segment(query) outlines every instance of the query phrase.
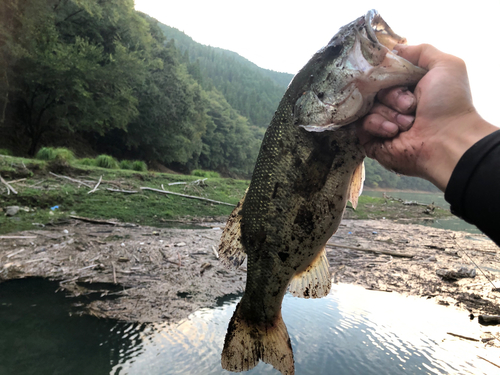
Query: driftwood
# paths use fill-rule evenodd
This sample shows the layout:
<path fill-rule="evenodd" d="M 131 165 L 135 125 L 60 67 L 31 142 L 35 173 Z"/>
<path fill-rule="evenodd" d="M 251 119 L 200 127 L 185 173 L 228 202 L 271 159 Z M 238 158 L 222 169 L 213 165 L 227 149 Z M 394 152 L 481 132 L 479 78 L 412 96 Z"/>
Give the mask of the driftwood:
<path fill-rule="evenodd" d="M 102 177 L 104 176 L 101 175 L 98 182 L 97 183 L 93 189 L 88 192 L 88 194 L 95 192 L 100 184 L 102 180 Z"/>
<path fill-rule="evenodd" d="M 114 284 L 117 284 L 116 273 L 115 265 L 113 261 L 112 263 L 113 276 L 113 280 Z"/>
<path fill-rule="evenodd" d="M 499 325 L 500 323 L 500 315 L 479 315 L 478 320 L 478 322 L 482 325 Z"/>
<path fill-rule="evenodd" d="M 375 253 L 394 256 L 397 257 L 408 258 L 412 258 L 416 255 L 412 254 L 404 253 L 390 251 L 382 250 L 368 249 L 356 247 L 341 245 L 329 243 L 325 246 L 330 248 L 335 247 L 348 249 L 358 251 L 370 252 Z"/>
<path fill-rule="evenodd" d="M 141 190 L 148 190 L 157 192 L 165 194 L 170 194 L 187 198 L 196 199 L 218 204 L 227 205 L 235 207 L 237 205 L 224 202 L 217 201 L 206 198 L 181 194 L 164 190 L 157 189 L 146 187 L 140 187 Z"/>
<path fill-rule="evenodd" d="M 21 182 L 26 180 L 26 178 L 23 178 L 21 179 L 9 181 L 9 185 L 10 184 Z"/>
<path fill-rule="evenodd" d="M 500 368 L 500 366 L 497 364 L 496 364 L 493 362 L 478 355 L 477 356 L 477 357 L 499 368 Z"/>
<path fill-rule="evenodd" d="M 92 223 L 100 224 L 115 225 L 119 225 L 119 223 L 111 221 L 106 220 L 90 219 L 92 218 L 81 217 L 73 215 L 69 215 L 69 217 L 74 219 Z"/>
<path fill-rule="evenodd" d="M 168 186 L 177 185 L 183 184 L 187 184 L 187 182 L 172 182 L 174 183 L 169 183 Z"/>
<path fill-rule="evenodd" d="M 139 192 L 134 190 L 130 190 L 116 189 L 108 188 L 105 190 L 113 192 L 118 192 L 132 194 L 137 193 Z"/>
<path fill-rule="evenodd" d="M 0 239 L 33 239 L 37 238 L 37 236 L 0 236 Z"/>
<path fill-rule="evenodd" d="M 93 188 L 93 186 L 89 184 L 82 181 L 71 178 L 66 176 L 60 175 L 58 175 L 52 172 L 50 172 L 48 173 L 54 176 L 59 178 L 66 179 L 75 183 L 86 186 L 90 188 Z"/>
<path fill-rule="evenodd" d="M 19 250 L 15 252 L 11 253 L 5 256 L 8 258 L 9 258 L 20 253 L 25 251 L 25 249 L 20 249 L 22 250 Z"/>
<path fill-rule="evenodd" d="M 448 332 L 446 333 L 452 336 L 468 340 L 478 342 L 481 340 L 473 338 L 461 335 L 452 333 L 450 332 Z"/>
<path fill-rule="evenodd" d="M 16 190 L 12 188 L 12 187 L 8 182 L 4 180 L 2 176 L 0 174 L 0 182 L 2 182 L 7 188 L 7 194 L 9 195 L 11 190 L 14 194 L 18 195 L 16 194 L 18 194 Z"/>

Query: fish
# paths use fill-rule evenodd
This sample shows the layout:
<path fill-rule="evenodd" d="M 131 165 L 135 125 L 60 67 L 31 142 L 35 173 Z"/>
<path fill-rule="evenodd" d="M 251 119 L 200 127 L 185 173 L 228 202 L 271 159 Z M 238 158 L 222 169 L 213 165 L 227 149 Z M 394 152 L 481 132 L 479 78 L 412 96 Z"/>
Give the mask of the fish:
<path fill-rule="evenodd" d="M 357 138 L 354 123 L 368 113 L 374 103 L 377 91 L 395 86 L 411 86 L 416 84 L 427 71 L 398 56 L 393 45 L 406 43 L 405 39 L 394 33 L 376 10 L 370 10 L 363 16 L 340 28 L 326 46 L 319 50 L 293 78 L 280 103 L 264 136 L 249 187 L 229 218 L 219 243 L 219 257 L 226 266 L 239 267 L 247 257 L 247 275 L 245 291 L 229 323 L 222 352 L 221 363 L 224 369 L 234 372 L 246 371 L 257 365 L 260 360 L 270 364 L 283 374 L 294 374 L 294 359 L 290 338 L 281 314 L 282 301 L 288 288 L 292 295 L 305 298 L 317 298 L 329 295 L 331 279 L 325 245 L 338 228 L 348 200 L 356 207 L 364 179 L 364 151 Z"/>

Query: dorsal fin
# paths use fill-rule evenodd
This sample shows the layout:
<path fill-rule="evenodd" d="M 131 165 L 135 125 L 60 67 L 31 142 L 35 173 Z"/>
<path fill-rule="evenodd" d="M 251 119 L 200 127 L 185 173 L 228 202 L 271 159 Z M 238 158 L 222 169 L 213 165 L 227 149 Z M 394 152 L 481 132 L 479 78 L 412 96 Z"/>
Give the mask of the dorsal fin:
<path fill-rule="evenodd" d="M 331 284 L 331 279 L 328 260 L 326 256 L 326 250 L 323 246 L 323 248 L 318 255 L 304 271 L 295 275 L 291 281 L 289 286 L 289 290 L 292 295 L 302 298 L 320 298 L 326 296 L 330 292 Z"/>
<path fill-rule="evenodd" d="M 358 197 L 361 195 L 365 178 L 365 171 L 364 162 L 362 162 L 354 171 L 351 179 L 348 191 L 348 196 L 347 194 L 348 199 L 352 204 L 353 208 L 356 209 L 358 202 Z"/>
<path fill-rule="evenodd" d="M 219 256 L 221 261 L 226 267 L 237 268 L 242 264 L 246 257 L 246 253 L 241 243 L 241 210 L 246 195 L 246 191 L 245 194 L 229 217 L 222 234 L 219 246 Z"/>

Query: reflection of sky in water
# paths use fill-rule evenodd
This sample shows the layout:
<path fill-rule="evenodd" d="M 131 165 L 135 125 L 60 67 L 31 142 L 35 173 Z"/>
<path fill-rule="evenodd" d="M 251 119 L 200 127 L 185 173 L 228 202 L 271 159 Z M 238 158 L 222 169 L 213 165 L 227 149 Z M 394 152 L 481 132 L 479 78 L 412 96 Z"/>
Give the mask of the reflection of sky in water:
<path fill-rule="evenodd" d="M 326 298 L 315 300 L 307 300 L 286 296 L 283 305 L 283 317 L 287 325 L 294 350 L 297 374 L 441 374 L 493 374 L 497 368 L 477 357 L 479 355 L 496 363 L 500 353 L 498 349 L 484 349 L 483 344 L 460 340 L 446 334 L 449 332 L 479 338 L 481 329 L 476 320 L 469 322 L 468 313 L 437 305 L 432 301 L 404 297 L 391 293 L 368 291 L 360 287 L 345 285 L 335 285 L 331 294 Z M 128 353 L 121 353 L 122 358 L 114 367 L 110 374 L 225 374 L 220 365 L 220 356 L 227 325 L 236 305 L 235 300 L 215 309 L 203 309 L 193 314 L 186 320 L 176 325 L 155 325 L 140 332 L 143 341 L 140 349 L 132 356 Z M 278 374 L 271 366 L 261 363 L 247 374 Z M 488 326 L 487 331 L 498 330 Z"/>

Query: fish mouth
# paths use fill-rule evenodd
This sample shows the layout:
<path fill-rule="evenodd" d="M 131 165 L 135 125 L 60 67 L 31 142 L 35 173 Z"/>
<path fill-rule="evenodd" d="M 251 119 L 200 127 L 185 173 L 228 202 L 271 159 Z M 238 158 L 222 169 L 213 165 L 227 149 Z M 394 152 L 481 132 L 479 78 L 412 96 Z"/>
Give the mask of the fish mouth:
<path fill-rule="evenodd" d="M 376 10 L 372 9 L 373 10 L 368 11 L 365 17 L 365 24 L 368 38 L 374 42 L 382 44 L 390 50 L 392 50 L 396 44 L 406 44 L 406 39 L 396 34 L 384 20 Z"/>

